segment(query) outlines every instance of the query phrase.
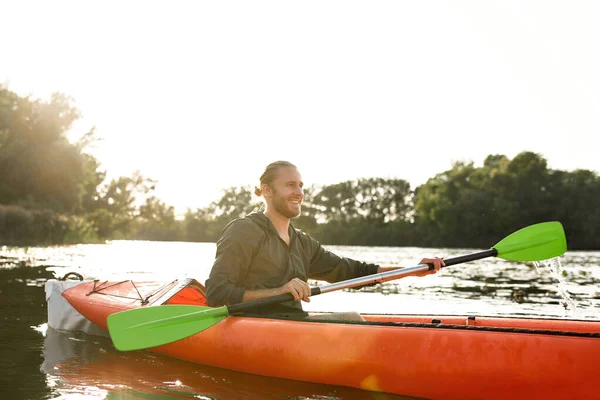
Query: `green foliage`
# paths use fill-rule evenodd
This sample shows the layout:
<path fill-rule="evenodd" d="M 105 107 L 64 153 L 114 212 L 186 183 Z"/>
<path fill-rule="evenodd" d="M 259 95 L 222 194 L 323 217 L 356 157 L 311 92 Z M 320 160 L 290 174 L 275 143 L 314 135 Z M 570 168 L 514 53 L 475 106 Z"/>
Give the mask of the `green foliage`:
<path fill-rule="evenodd" d="M 183 225 L 183 240 L 197 242 L 208 242 L 215 241 L 218 236 L 219 232 L 215 232 L 213 219 L 207 209 L 198 209 L 194 211 L 188 209 L 184 216 Z"/>
<path fill-rule="evenodd" d="M 416 190 L 415 203 L 416 230 L 422 236 L 424 245 L 437 246 L 450 246 L 487 247 L 507 233 L 538 222 L 558 220 L 564 225 L 570 249 L 600 249 L 600 240 L 597 236 L 597 227 L 600 222 L 600 204 L 597 200 L 600 193 L 600 180 L 595 172 L 578 170 L 571 172 L 548 170 L 546 161 L 541 155 L 531 152 L 521 152 L 512 161 L 502 155 L 489 155 L 481 168 L 475 168 L 472 164 L 456 163 L 452 169 L 437 175 Z"/>
<path fill-rule="evenodd" d="M 62 212 L 69 212 L 74 210 L 80 205 L 85 158 L 78 147 L 70 143 L 64 134 L 78 116 L 78 112 L 70 105 L 71 99 L 59 94 L 52 95 L 49 102 L 33 101 L 28 98 L 22 98 L 0 86 L 0 172 L 0 204 L 16 204 L 24 201 L 30 204 L 43 205 L 50 209 Z"/>
<path fill-rule="evenodd" d="M 209 207 L 210 214 L 214 217 L 218 224 L 222 224 L 223 226 L 233 219 L 242 217 L 259 208 L 259 202 L 253 199 L 250 186 L 246 186 L 242 187 L 233 187 L 223 190 L 223 194 L 220 200 L 212 203 Z"/>
<path fill-rule="evenodd" d="M 188 241 L 212 242 L 217 240 L 223 228 L 231 221 L 246 215 L 261 208 L 261 203 L 257 198 L 253 198 L 250 185 L 241 187 L 232 187 L 222 191 L 222 197 L 217 201 L 213 202 L 207 207 L 203 209 L 189 210 L 185 213 L 184 219 L 181 225 L 183 230 L 182 239 Z"/>
<path fill-rule="evenodd" d="M 179 240 L 180 232 L 180 222 L 176 220 L 174 207 L 166 205 L 164 202 L 153 196 L 148 198 L 144 204 L 139 208 L 139 215 L 136 222 L 135 239 L 152 240 Z"/>
<path fill-rule="evenodd" d="M 4 232 L 2 237 L 5 242 L 57 243 L 129 237 L 134 233 L 134 224 L 139 212 L 138 204 L 153 190 L 154 181 L 143 177 L 138 173 L 131 177 L 118 177 L 105 184 L 106 173 L 100 170 L 100 163 L 92 156 L 85 152 L 86 146 L 96 141 L 94 128 L 85 134 L 77 141 L 71 144 L 66 134 L 73 122 L 79 117 L 79 112 L 71 105 L 72 99 L 60 94 L 53 94 L 48 102 L 21 97 L 0 85 L 0 179 L 0 205 L 15 207 L 4 208 Z M 31 227 L 38 225 L 41 230 L 33 232 Z"/>
<path fill-rule="evenodd" d="M 48 209 L 26 209 L 22 207 L 13 205 L 0 205 L 0 243 L 10 245 L 46 245 L 70 243 L 88 242 L 96 242 L 97 238 L 91 226 L 84 218 L 60 214 Z"/>
<path fill-rule="evenodd" d="M 135 237 L 137 219 L 141 216 L 140 204 L 151 195 L 155 188 L 155 181 L 142 176 L 139 172 L 135 172 L 131 177 L 123 177 L 115 178 L 97 187 L 95 194 L 87 206 L 90 213 L 90 220 L 94 225 L 100 237 L 114 239 L 126 239 Z"/>
<path fill-rule="evenodd" d="M 312 206 L 321 212 L 316 216 L 327 221 L 335 220 L 345 222 L 365 220 L 374 223 L 382 223 L 398 219 L 407 220 L 409 216 L 411 193 L 409 182 L 399 179 L 370 178 L 348 181 L 323 187 L 312 196 Z"/>
<path fill-rule="evenodd" d="M 600 236 L 597 231 L 600 224 L 600 180 L 595 172 L 584 170 L 569 172 L 549 169 L 545 157 L 533 152 L 522 152 L 511 160 L 504 155 L 489 155 L 480 168 L 469 162 L 457 162 L 449 170 L 439 173 L 414 190 L 403 179 L 365 178 L 317 187 L 306 187 L 302 215 L 293 221 L 294 225 L 327 244 L 458 247 L 486 248 L 510 232 L 534 223 L 553 220 L 563 222 L 570 249 L 600 249 Z M 253 197 L 249 186 L 225 188 L 220 199 L 201 209 L 188 210 L 182 218 L 176 216 L 173 208 L 154 196 L 155 182 L 136 172 L 130 177 L 115 177 L 108 180 L 98 161 L 86 151 L 87 146 L 97 140 L 93 128 L 75 142 L 68 141 L 66 133 L 79 114 L 68 97 L 56 93 L 46 102 L 19 96 L 0 86 L 0 228 L 0 243 L 5 244 L 43 244 L 87 242 L 109 239 L 216 241 L 226 223 L 261 208 L 260 200 Z"/>

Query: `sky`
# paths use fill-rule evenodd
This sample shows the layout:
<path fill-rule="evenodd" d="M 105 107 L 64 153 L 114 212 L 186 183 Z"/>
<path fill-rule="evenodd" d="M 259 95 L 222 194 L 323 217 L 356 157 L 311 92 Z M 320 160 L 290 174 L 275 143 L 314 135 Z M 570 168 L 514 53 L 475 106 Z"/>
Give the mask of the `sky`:
<path fill-rule="evenodd" d="M 45 99 L 54 91 L 70 95 L 82 116 L 68 134 L 75 140 L 94 126 L 99 140 L 90 150 L 111 177 L 130 176 L 135 170 L 158 181 L 156 195 L 179 212 L 204 206 L 220 198 L 222 189 L 234 186 L 256 185 L 266 165 L 275 160 L 289 160 L 298 166 L 306 185 L 328 184 L 368 177 L 403 178 L 416 187 L 459 161 L 474 162 L 478 167 L 488 154 L 503 154 L 511 158 L 524 150 L 543 154 L 551 169 L 600 171 L 600 161 L 595 143 L 600 129 L 600 2 L 592 1 L 209 1 L 47 1 L 3 0 L 0 4 L 0 82 L 19 94 Z"/>

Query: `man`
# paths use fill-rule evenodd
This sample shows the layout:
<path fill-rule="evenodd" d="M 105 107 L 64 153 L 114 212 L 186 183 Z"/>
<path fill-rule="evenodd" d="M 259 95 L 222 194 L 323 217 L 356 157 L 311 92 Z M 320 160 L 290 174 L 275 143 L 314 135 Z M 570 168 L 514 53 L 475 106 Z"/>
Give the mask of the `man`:
<path fill-rule="evenodd" d="M 265 212 L 254 212 L 245 217 L 232 221 L 224 230 L 217 243 L 217 253 L 209 278 L 206 282 L 208 305 L 213 306 L 230 305 L 291 292 L 295 300 L 262 308 L 256 313 L 295 317 L 305 317 L 300 300 L 309 302 L 310 290 L 307 279 L 315 279 L 336 282 L 387 271 L 402 267 L 383 267 L 338 256 L 326 250 L 314 239 L 291 225 L 290 220 L 300 215 L 303 196 L 303 184 L 301 175 L 294 165 L 286 161 L 278 161 L 268 165 L 260 179 L 260 188 L 256 188 L 255 194 L 264 197 L 266 204 Z M 436 268 L 431 272 L 417 274 L 421 276 L 437 272 L 444 264 L 443 258 L 423 258 L 419 264 L 431 263 Z"/>

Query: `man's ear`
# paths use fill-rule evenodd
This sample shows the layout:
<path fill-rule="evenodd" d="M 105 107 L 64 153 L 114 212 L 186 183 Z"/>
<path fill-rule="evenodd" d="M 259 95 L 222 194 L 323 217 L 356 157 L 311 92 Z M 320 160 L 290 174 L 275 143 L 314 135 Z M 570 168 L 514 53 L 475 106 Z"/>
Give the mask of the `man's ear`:
<path fill-rule="evenodd" d="M 264 198 L 271 198 L 273 194 L 272 192 L 272 188 L 267 184 L 263 184 L 261 187 L 261 191 Z"/>

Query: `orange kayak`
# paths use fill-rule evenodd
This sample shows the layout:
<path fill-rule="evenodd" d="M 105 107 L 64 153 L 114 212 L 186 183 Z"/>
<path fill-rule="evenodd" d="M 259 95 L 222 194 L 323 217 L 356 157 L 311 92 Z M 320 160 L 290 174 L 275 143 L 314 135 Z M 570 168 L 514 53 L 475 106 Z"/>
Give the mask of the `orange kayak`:
<path fill-rule="evenodd" d="M 570 399 L 599 398 L 597 382 L 600 377 L 596 364 L 600 357 L 600 321 L 530 318 L 511 318 L 471 316 L 396 315 L 363 315 L 365 322 L 294 321 L 264 318 L 231 316 L 204 331 L 182 340 L 151 349 L 176 358 L 211 366 L 265 376 L 351 387 L 430 399 Z M 196 281 L 188 279 L 183 281 L 163 282 L 82 282 L 61 293 L 75 309 L 95 325 L 107 330 L 106 320 L 110 314 L 128 309 L 166 304 L 188 304 L 205 305 L 204 287 Z"/>

